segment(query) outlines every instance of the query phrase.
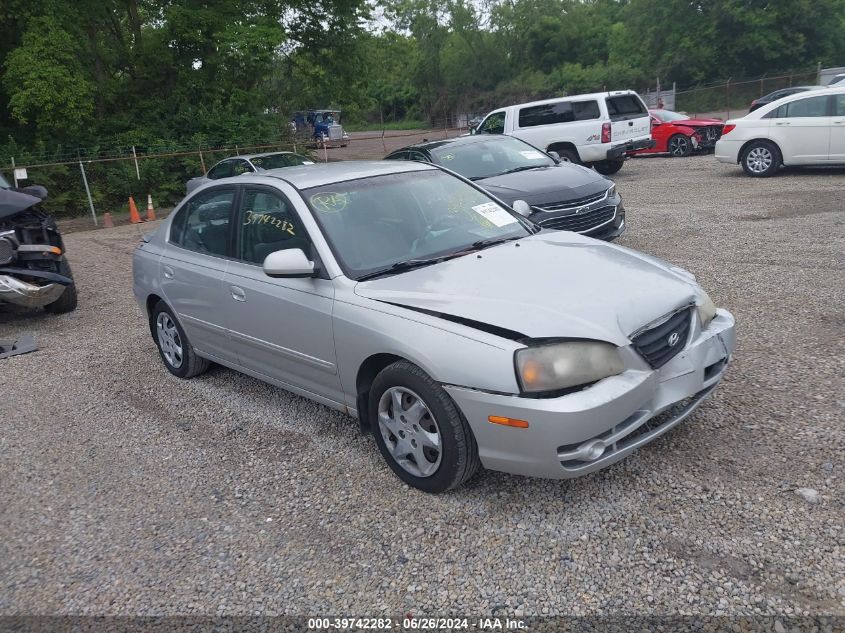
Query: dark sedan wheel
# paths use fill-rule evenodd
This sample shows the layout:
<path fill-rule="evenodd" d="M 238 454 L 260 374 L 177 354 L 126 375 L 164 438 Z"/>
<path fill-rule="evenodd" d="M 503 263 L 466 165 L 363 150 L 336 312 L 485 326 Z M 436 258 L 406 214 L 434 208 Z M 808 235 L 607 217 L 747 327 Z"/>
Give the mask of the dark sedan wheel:
<path fill-rule="evenodd" d="M 470 478 L 479 467 L 478 450 L 472 431 L 454 402 L 440 385 L 417 366 L 407 361 L 396 361 L 377 374 L 370 391 L 368 406 L 371 427 L 382 455 L 395 474 L 406 483 L 425 492 L 438 493 L 455 488 Z"/>
<path fill-rule="evenodd" d="M 609 160 L 603 161 L 594 164 L 594 167 L 597 172 L 603 175 L 612 175 L 620 171 L 624 164 L 624 160 Z"/>
<path fill-rule="evenodd" d="M 693 147 L 691 138 L 682 134 L 676 134 L 669 138 L 667 146 L 670 155 L 674 157 L 685 157 L 690 155 L 693 151 Z"/>
<path fill-rule="evenodd" d="M 178 377 L 188 379 L 205 372 L 209 366 L 209 361 L 197 356 L 184 331 L 169 307 L 163 301 L 159 301 L 156 305 L 151 316 L 157 345 L 162 359 L 167 369 L 174 375 Z"/>
<path fill-rule="evenodd" d="M 782 159 L 780 152 L 776 145 L 768 141 L 762 140 L 758 140 L 751 143 L 745 148 L 741 156 L 740 162 L 746 174 L 755 177 L 769 177 L 775 174 L 781 165 Z"/>

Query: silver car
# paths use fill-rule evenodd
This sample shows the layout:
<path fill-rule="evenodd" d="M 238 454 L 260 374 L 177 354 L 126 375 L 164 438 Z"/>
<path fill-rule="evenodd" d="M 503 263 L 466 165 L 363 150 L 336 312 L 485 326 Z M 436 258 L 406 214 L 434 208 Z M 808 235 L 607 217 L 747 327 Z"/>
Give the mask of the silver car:
<path fill-rule="evenodd" d="M 538 477 L 567 478 L 589 473 L 613 463 L 672 428 L 691 413 L 721 380 L 735 347 L 734 318 L 714 305 L 689 272 L 646 255 L 570 232 L 546 232 L 471 183 L 436 166 L 409 162 L 338 162 L 283 169 L 216 181 L 196 190 L 135 250 L 134 290 L 166 368 L 176 376 L 190 379 L 214 361 L 357 417 L 363 430 L 370 430 L 390 468 L 406 483 L 428 492 L 442 492 L 465 482 L 480 467 Z"/>

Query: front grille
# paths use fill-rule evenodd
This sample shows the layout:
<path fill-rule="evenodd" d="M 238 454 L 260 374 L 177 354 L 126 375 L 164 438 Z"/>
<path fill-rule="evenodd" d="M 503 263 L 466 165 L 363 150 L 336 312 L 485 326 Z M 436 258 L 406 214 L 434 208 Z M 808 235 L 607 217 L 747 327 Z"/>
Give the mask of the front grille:
<path fill-rule="evenodd" d="M 612 220 L 616 212 L 616 208 L 612 206 L 608 206 L 578 214 L 571 214 L 559 216 L 540 221 L 539 224 L 544 228 L 577 232 L 585 232 L 595 228 Z"/>
<path fill-rule="evenodd" d="M 13 261 L 15 252 L 15 248 L 11 241 L 5 238 L 0 238 L 0 265 L 4 265 Z"/>
<path fill-rule="evenodd" d="M 556 212 L 570 210 L 589 205 L 599 201 L 607 197 L 607 191 L 577 199 L 541 205 L 536 205 L 535 209 L 544 212 Z"/>
<path fill-rule="evenodd" d="M 685 348 L 691 326 L 692 306 L 675 313 L 663 322 L 640 333 L 632 341 L 634 346 L 652 368 L 656 369 L 664 365 L 676 355 Z"/>

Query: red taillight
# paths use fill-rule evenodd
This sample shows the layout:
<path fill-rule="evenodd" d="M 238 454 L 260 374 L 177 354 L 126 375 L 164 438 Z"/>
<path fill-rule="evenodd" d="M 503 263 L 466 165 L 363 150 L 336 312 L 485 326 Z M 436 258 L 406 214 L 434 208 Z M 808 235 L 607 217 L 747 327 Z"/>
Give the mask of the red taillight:
<path fill-rule="evenodd" d="M 601 143 L 611 143 L 611 124 L 606 122 L 602 124 L 601 139 Z"/>
<path fill-rule="evenodd" d="M 722 136 L 724 136 L 733 130 L 736 126 L 737 125 L 731 124 L 727 125 L 724 125 L 722 131 Z"/>

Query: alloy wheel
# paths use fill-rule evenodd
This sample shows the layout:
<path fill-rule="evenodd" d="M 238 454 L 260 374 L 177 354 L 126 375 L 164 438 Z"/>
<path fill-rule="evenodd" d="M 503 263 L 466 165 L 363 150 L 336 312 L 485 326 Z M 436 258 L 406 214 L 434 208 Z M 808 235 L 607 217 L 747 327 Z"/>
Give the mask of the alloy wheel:
<path fill-rule="evenodd" d="M 161 312 L 156 319 L 156 326 L 159 345 L 163 356 L 168 364 L 177 369 L 182 366 L 183 358 L 183 350 L 181 338 L 174 322 L 166 312 Z"/>
<path fill-rule="evenodd" d="M 748 169 L 754 173 L 759 174 L 766 172 L 771 167 L 773 160 L 773 156 L 770 150 L 761 146 L 752 148 L 748 153 L 745 160 Z"/>
<path fill-rule="evenodd" d="M 381 433 L 389 453 L 396 463 L 409 473 L 417 477 L 429 477 L 437 471 L 442 459 L 442 437 L 436 421 L 428 407 L 419 395 L 407 388 L 398 386 L 389 388 L 381 395 L 378 407 L 378 421 Z"/>
<path fill-rule="evenodd" d="M 670 140 L 670 146 L 669 148 L 670 152 L 673 156 L 680 157 L 686 156 L 689 152 L 689 148 L 690 142 L 688 138 L 684 136 L 676 136 Z"/>

